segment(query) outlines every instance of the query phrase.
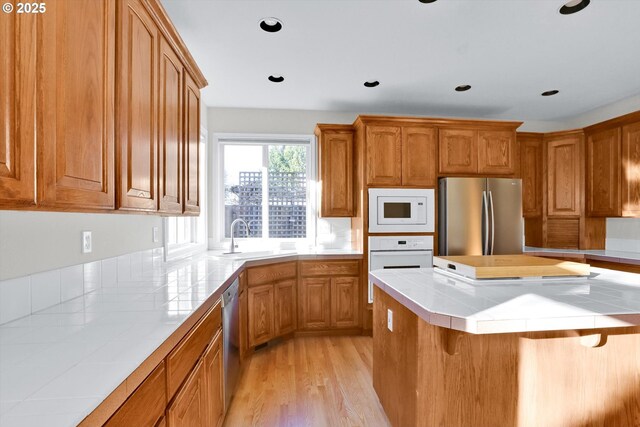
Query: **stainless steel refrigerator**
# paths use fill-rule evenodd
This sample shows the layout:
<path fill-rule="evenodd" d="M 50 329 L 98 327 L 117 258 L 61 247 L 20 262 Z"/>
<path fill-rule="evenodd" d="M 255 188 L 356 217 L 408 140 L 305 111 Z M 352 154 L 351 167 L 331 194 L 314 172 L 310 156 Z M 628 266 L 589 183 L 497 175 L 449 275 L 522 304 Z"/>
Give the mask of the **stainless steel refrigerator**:
<path fill-rule="evenodd" d="M 438 223 L 439 239 L 438 251 L 440 255 L 481 255 L 518 254 L 523 252 L 523 237 L 524 229 L 522 212 L 521 179 L 493 178 L 440 178 L 439 183 Z"/>

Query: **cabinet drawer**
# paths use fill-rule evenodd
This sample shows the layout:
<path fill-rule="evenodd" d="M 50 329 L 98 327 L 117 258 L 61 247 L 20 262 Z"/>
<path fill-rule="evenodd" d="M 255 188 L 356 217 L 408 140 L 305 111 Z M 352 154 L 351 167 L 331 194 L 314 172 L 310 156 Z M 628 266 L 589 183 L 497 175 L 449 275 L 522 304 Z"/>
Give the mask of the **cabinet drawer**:
<path fill-rule="evenodd" d="M 219 300 L 212 309 L 204 315 L 202 320 L 196 324 L 183 340 L 179 343 L 167 357 L 167 384 L 168 400 L 172 400 L 171 399 L 198 360 L 221 326 L 221 305 Z"/>
<path fill-rule="evenodd" d="M 167 400 L 166 396 L 165 377 L 165 363 L 163 360 L 107 422 L 104 427 L 126 427 L 130 426 L 153 427 L 163 417 Z"/>
<path fill-rule="evenodd" d="M 305 261 L 301 262 L 301 274 L 303 277 L 312 276 L 354 275 L 354 276 L 359 274 L 359 260 L 350 260 L 348 261 L 324 261 L 320 262 L 314 261 Z"/>
<path fill-rule="evenodd" d="M 254 286 L 269 283 L 283 279 L 292 278 L 296 278 L 296 261 L 292 262 L 280 263 L 259 267 L 255 267 L 248 269 L 248 286 Z"/>

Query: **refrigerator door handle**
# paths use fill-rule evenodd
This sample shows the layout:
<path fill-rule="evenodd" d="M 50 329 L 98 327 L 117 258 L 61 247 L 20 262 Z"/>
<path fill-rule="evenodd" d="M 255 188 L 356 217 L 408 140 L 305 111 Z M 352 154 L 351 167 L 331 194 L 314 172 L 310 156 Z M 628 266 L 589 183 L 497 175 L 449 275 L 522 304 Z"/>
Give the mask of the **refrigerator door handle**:
<path fill-rule="evenodd" d="M 487 196 L 487 192 L 483 190 L 483 204 L 484 222 L 483 237 L 482 235 L 483 245 L 483 250 L 482 248 L 483 255 L 489 255 L 489 216 Z"/>
<path fill-rule="evenodd" d="M 494 209 L 492 192 L 490 190 L 489 193 L 489 201 L 491 209 L 490 208 L 491 214 L 491 228 L 490 251 L 490 255 L 493 255 L 494 251 L 495 241 L 495 216 Z"/>

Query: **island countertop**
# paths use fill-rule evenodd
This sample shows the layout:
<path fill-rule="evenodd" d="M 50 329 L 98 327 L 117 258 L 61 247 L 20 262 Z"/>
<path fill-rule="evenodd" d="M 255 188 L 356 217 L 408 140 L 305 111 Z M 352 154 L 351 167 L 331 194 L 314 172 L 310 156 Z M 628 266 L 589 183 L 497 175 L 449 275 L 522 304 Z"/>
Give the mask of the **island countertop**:
<path fill-rule="evenodd" d="M 369 278 L 378 287 L 427 322 L 433 325 L 475 334 L 507 333 L 577 329 L 609 328 L 640 325 L 640 275 L 592 267 L 590 278 L 518 281 L 514 280 L 477 284 L 443 275 L 431 268 L 401 270 L 377 270 L 370 273 Z"/>

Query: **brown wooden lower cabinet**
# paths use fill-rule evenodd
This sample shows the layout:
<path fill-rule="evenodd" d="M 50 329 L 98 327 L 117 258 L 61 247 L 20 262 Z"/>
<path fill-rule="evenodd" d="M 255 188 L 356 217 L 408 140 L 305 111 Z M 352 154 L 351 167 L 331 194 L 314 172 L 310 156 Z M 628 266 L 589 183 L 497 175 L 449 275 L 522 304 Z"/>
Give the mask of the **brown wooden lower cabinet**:
<path fill-rule="evenodd" d="M 326 329 L 330 327 L 331 321 L 330 295 L 331 289 L 331 279 L 327 277 L 321 277 L 317 278 L 301 278 L 299 291 L 300 295 L 300 309 L 299 313 L 300 319 L 300 325 L 302 329 Z"/>
<path fill-rule="evenodd" d="M 357 327 L 359 322 L 359 281 L 357 277 L 340 277 L 331 279 L 331 326 L 339 328 L 346 327 Z"/>
<path fill-rule="evenodd" d="M 292 279 L 276 282 L 274 286 L 275 294 L 275 332 L 276 336 L 279 336 L 296 331 L 297 326 L 296 315 L 296 281 Z"/>
<path fill-rule="evenodd" d="M 205 371 L 203 367 L 203 363 L 201 360 L 186 381 L 167 410 L 168 427 L 192 427 L 205 426 L 207 418 L 206 399 Z"/>
<path fill-rule="evenodd" d="M 267 342 L 275 337 L 274 312 L 274 286 L 270 284 L 248 288 L 248 321 L 249 345 L 252 347 Z"/>
<path fill-rule="evenodd" d="M 221 426 L 224 419 L 225 408 L 224 407 L 224 383 L 223 362 L 222 339 L 222 334 L 220 332 L 206 351 L 203 357 L 206 391 L 207 427 L 217 427 Z"/>

